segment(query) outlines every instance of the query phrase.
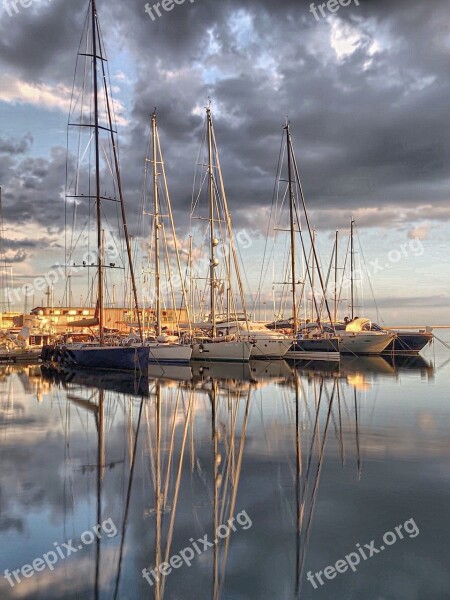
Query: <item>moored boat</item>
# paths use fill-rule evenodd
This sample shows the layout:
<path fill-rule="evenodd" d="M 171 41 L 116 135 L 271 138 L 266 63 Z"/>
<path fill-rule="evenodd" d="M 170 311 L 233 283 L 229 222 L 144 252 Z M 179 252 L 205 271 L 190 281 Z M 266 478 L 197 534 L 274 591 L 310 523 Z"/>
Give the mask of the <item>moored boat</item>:
<path fill-rule="evenodd" d="M 250 358 L 252 346 L 251 342 L 238 340 L 234 341 L 226 339 L 222 341 L 206 337 L 199 341 L 193 344 L 192 353 L 192 360 L 209 361 L 238 362 L 248 362 Z"/>
<path fill-rule="evenodd" d="M 297 340 L 293 344 L 285 356 L 285 360 L 313 360 L 336 361 L 340 361 L 340 343 L 338 338 L 330 336 L 331 337 L 304 337 L 299 335 Z"/>
<path fill-rule="evenodd" d="M 99 370 L 121 370 L 145 373 L 148 369 L 149 349 L 142 346 L 122 346 L 107 340 L 105 322 L 106 272 L 119 273 L 128 269 L 134 310 L 137 316 L 141 345 L 143 339 L 135 277 L 119 165 L 117 131 L 114 121 L 111 91 L 105 65 L 106 59 L 99 27 L 96 0 L 91 0 L 82 36 L 84 53 L 79 48 L 68 124 L 69 130 L 73 127 L 78 131 L 77 148 L 81 148 L 81 138 L 85 133 L 88 137 L 86 150 L 83 156 L 89 161 L 91 154 L 95 165 L 88 164 L 86 170 L 78 159 L 76 176 L 71 178 L 67 168 L 66 199 L 74 209 L 74 228 L 76 207 L 78 203 L 89 201 L 95 214 L 95 244 L 91 241 L 93 250 L 88 260 L 81 260 L 79 265 L 74 261 L 76 248 L 71 248 L 67 255 L 71 257 L 71 262 L 67 266 L 68 278 L 72 268 L 87 270 L 88 288 L 95 280 L 90 281 L 89 268 L 95 272 L 96 294 L 96 314 L 87 324 L 84 318 L 80 326 L 98 327 L 98 337 L 95 342 L 88 344 L 71 344 L 55 347 L 53 354 L 51 349 L 46 348 L 43 354 L 50 356 L 60 364 L 72 367 Z M 116 231 L 111 229 L 110 218 L 102 213 L 107 205 L 115 207 L 117 222 L 126 247 L 126 259 L 120 264 L 108 261 L 108 249 L 116 248 L 115 237 Z M 80 76 L 78 59 L 84 61 L 81 80 L 82 93 L 81 97 L 86 99 L 86 104 L 78 104 L 77 72 Z M 103 174 L 110 171 L 113 180 L 108 184 Z M 93 109 L 90 115 L 86 114 L 86 105 Z M 69 143 L 66 164 L 70 164 Z M 106 158 L 103 170 L 101 158 L 104 154 Z M 89 226 L 85 233 L 89 240 Z M 73 241 L 80 238 L 80 233 Z"/>
<path fill-rule="evenodd" d="M 382 354 L 387 355 L 393 354 L 406 356 L 411 355 L 416 355 L 433 341 L 433 335 L 431 331 L 408 331 L 392 330 L 396 335 L 396 336 L 383 351 Z M 375 323 L 366 324 L 366 328 L 370 328 L 371 331 L 385 331 L 380 326 Z"/>
<path fill-rule="evenodd" d="M 292 337 L 276 331 L 268 329 L 264 323 L 256 322 L 244 318 L 236 321 L 224 321 L 217 324 L 217 330 L 219 335 L 223 334 L 227 335 L 231 334 L 236 335 L 239 339 L 251 342 L 251 352 L 250 357 L 253 359 L 276 359 L 283 358 L 292 346 L 293 341 Z"/>

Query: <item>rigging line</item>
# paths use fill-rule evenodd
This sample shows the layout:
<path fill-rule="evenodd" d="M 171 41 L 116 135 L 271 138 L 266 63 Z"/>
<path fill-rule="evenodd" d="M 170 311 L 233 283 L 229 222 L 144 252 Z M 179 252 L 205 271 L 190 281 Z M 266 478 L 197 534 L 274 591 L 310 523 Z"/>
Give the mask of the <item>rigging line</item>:
<path fill-rule="evenodd" d="M 301 310 L 301 306 L 306 290 L 306 281 L 304 281 L 303 284 L 301 293 L 299 299 L 299 307 Z M 306 270 L 305 268 L 305 261 L 307 265 L 309 265 L 311 261 L 312 255 L 312 248 L 310 248 L 309 256 L 308 256 L 306 261 L 305 260 L 304 263 L 304 271 Z M 303 234 L 304 233 L 300 232 L 300 239 L 301 241 L 304 254 L 305 254 L 306 250 L 304 247 Z M 309 306 L 305 305 L 305 319 L 306 321 L 306 316 L 308 313 L 308 307 Z M 317 305 L 316 308 L 316 313 L 317 311 Z M 306 255 L 305 258 L 306 260 Z"/>
<path fill-rule="evenodd" d="M 150 472 L 149 477 L 151 480 L 153 486 L 156 490 L 156 470 L 155 466 L 156 464 L 155 453 L 153 449 L 152 435 L 152 431 L 150 425 L 149 411 L 148 404 L 146 404 L 145 413 L 145 418 L 147 429 L 147 440 L 148 448 L 149 462 Z"/>
<path fill-rule="evenodd" d="M 178 409 L 179 402 L 181 389 L 179 387 L 177 390 L 176 401 L 175 406 L 173 410 L 173 421 L 171 430 L 171 434 L 169 448 L 169 454 L 167 462 L 167 469 L 165 482 L 164 487 L 163 506 L 163 510 L 166 509 L 167 502 L 169 489 L 170 475 L 172 464 L 173 464 L 174 446 Z"/>
<path fill-rule="evenodd" d="M 199 200 L 199 196 L 204 184 L 200 184 L 199 192 L 195 200 L 195 195 L 197 176 L 198 170 L 199 172 L 200 159 L 202 152 L 205 152 L 205 146 L 207 130 L 207 123 L 203 129 L 202 137 L 201 142 L 197 156 L 196 165 L 194 173 L 194 177 L 192 193 L 191 206 L 191 222 L 192 220 L 192 216 L 198 204 Z M 207 170 L 205 173 L 205 180 L 207 176 Z M 192 230 L 192 222 L 190 226 Z"/>
<path fill-rule="evenodd" d="M 338 302 L 338 308 L 340 306 L 344 281 L 349 253 L 350 241 L 350 237 L 349 237 L 347 242 L 347 246 L 345 256 L 342 274 L 341 283 L 339 291 Z"/>
<path fill-rule="evenodd" d="M 377 316 L 377 320 L 384 323 L 384 319 L 382 319 L 378 306 L 375 296 L 369 271 L 368 271 L 366 262 L 358 230 L 354 227 L 356 230 L 356 234 L 358 239 L 360 250 L 368 280 L 370 288 L 376 311 Z"/>
<path fill-rule="evenodd" d="M 180 456 L 175 484 L 175 491 L 172 506 L 171 516 L 168 530 L 166 547 L 165 562 L 169 561 L 170 555 L 170 549 L 172 542 L 175 518 L 178 501 L 181 480 L 183 463 L 186 443 L 189 426 L 190 416 L 192 408 L 194 396 L 193 390 L 191 390 L 190 395 L 187 414 L 186 413 L 185 423 L 179 456 Z M 164 596 L 165 582 L 166 580 L 164 576 L 162 583 L 161 590 L 161 596 Z"/>
<path fill-rule="evenodd" d="M 309 512 L 308 519 L 306 526 L 305 541 L 301 554 L 301 567 L 299 577 L 300 581 L 302 578 L 304 568 L 307 546 L 309 541 L 311 530 L 312 521 L 315 510 L 319 485 L 323 464 L 324 453 L 330 419 L 331 412 L 336 389 L 336 380 L 333 386 L 331 398 L 329 398 L 329 404 L 325 427 L 320 452 L 318 465 L 317 466 L 312 495 L 311 496 L 311 508 Z"/>
<path fill-rule="evenodd" d="M 305 494 L 308 483 L 312 460 L 314 443 L 316 443 L 316 438 L 318 438 L 320 424 L 319 421 L 320 409 L 321 405 L 324 382 L 323 377 L 321 379 L 319 397 L 317 405 L 315 409 L 315 418 L 313 431 L 313 435 L 311 440 L 310 449 L 308 455 L 308 460 L 307 467 L 305 475 L 305 484 L 302 490 L 301 497 L 301 503 L 303 504 Z"/>
<path fill-rule="evenodd" d="M 238 490 L 242 467 L 244 448 L 245 444 L 247 427 L 250 411 L 250 404 L 251 394 L 249 394 L 247 398 L 244 419 L 240 438 L 238 456 L 233 482 L 233 492 L 229 509 L 229 520 L 232 519 L 235 508 Z M 225 546 L 222 561 L 222 581 L 219 589 L 223 590 L 227 559 L 231 535 L 225 540 Z"/>
<path fill-rule="evenodd" d="M 90 219 L 93 207 L 91 207 L 85 220 L 84 224 L 81 226 L 80 231 L 77 238 L 75 242 L 71 247 L 71 250 L 69 255 L 67 258 L 67 263 L 73 260 L 73 255 L 84 232 L 88 227 L 90 223 Z M 74 229 L 74 224 L 72 225 L 73 229 Z"/>
<path fill-rule="evenodd" d="M 69 130 L 69 125 L 71 118 L 72 110 L 74 109 L 73 104 L 75 93 L 75 88 L 78 65 L 79 54 L 83 40 L 83 33 L 82 35 L 79 44 L 74 72 L 73 76 L 72 89 L 66 132 L 66 153 L 65 176 L 65 194 L 64 227 L 65 253 L 65 261 L 67 265 L 67 198 L 69 174 L 69 145 L 70 141 Z M 81 148 L 81 131 L 79 137 L 77 160 L 77 165 L 79 165 L 79 156 Z M 85 18 L 85 22 L 83 28 L 83 32 L 86 28 L 86 23 L 89 22 L 89 11 L 88 11 Z M 82 87 L 82 106 L 81 110 L 83 111 L 84 101 L 84 84 Z M 86 78 L 87 64 L 85 59 L 84 76 L 84 81 Z M 75 217 L 76 207 L 76 202 L 73 209 L 74 212 L 73 221 Z M 88 42 L 89 36 L 86 36 L 86 45 Z M 65 276 L 67 279 L 67 271 L 65 271 Z M 81 117 L 83 116 L 83 112 L 81 112 Z"/>
<path fill-rule="evenodd" d="M 307 261 L 305 265 L 306 267 L 306 271 L 308 278 L 308 280 L 311 286 L 312 292 L 312 301 L 314 304 L 315 311 L 318 318 L 318 322 L 321 328 L 323 327 L 320 322 L 320 318 L 318 310 L 318 306 L 316 296 L 313 289 L 313 283 L 310 265 Z M 303 232 L 300 232 L 300 239 L 302 247 L 303 254 L 306 258 L 306 250 L 304 241 L 303 236 Z M 301 297 L 303 298 L 303 295 L 306 287 L 304 284 Z M 314 243 L 311 248 L 310 252 L 314 253 Z"/>
<path fill-rule="evenodd" d="M 239 406 L 241 398 L 239 397 L 236 403 L 236 410 L 234 416 L 231 414 L 231 422 L 230 441 L 227 445 L 228 440 L 226 436 L 225 443 L 227 444 L 226 453 L 227 458 L 226 463 L 226 469 L 223 464 L 222 481 L 225 480 L 222 493 L 223 497 L 222 508 L 220 512 L 220 522 L 224 523 L 224 516 L 226 509 L 226 499 L 229 481 L 231 480 L 231 475 L 234 462 L 235 447 L 236 427 L 239 411 Z"/>
<path fill-rule="evenodd" d="M 165 164 L 163 160 L 159 135 L 159 130 L 156 131 L 157 137 L 157 144 L 162 167 L 162 171 L 163 181 L 166 199 L 166 206 L 169 218 L 175 248 L 174 248 L 180 280 L 182 287 L 182 298 L 185 306 L 190 332 L 192 331 L 191 324 L 191 317 L 187 294 L 186 288 L 183 283 L 183 276 L 177 235 L 173 215 L 169 192 L 166 174 Z"/>
<path fill-rule="evenodd" d="M 341 459 L 342 466 L 345 466 L 345 451 L 343 439 L 342 423 L 342 419 L 341 396 L 340 392 L 341 388 L 341 385 L 339 381 L 337 388 L 338 407 L 339 423 L 339 439 Z"/>
<path fill-rule="evenodd" d="M 132 260 L 132 251 L 128 231 L 128 227 L 125 207 L 119 165 L 119 161 L 117 141 L 116 137 L 112 131 L 112 124 L 110 104 L 107 83 L 105 75 L 104 62 L 101 60 L 104 89 L 108 122 L 111 130 L 110 134 L 110 138 L 114 160 L 114 164 L 116 172 L 117 182 L 117 187 L 120 200 L 120 205 L 122 221 L 122 225 L 124 233 L 132 287 L 140 340 L 143 344 L 143 334 L 141 318 L 139 307 L 135 276 Z"/>
<path fill-rule="evenodd" d="M 324 289 L 328 289 L 332 268 L 335 257 L 335 246 L 333 246 L 333 250 L 328 269 L 326 277 L 326 282 L 325 280 L 326 288 Z M 322 297 L 320 305 L 320 317 L 321 317 L 323 309 L 324 299 L 324 297 Z"/>
<path fill-rule="evenodd" d="M 220 187 L 224 208 L 226 223 L 228 230 L 235 272 L 237 280 L 242 306 L 244 312 L 247 329 L 249 328 L 248 323 L 248 314 L 244 292 L 237 256 L 234 237 L 232 231 L 231 218 L 226 197 L 225 189 L 216 139 L 214 127 L 211 117 L 211 130 L 214 143 L 215 156 L 219 179 Z"/>
<path fill-rule="evenodd" d="M 119 558 L 118 570 L 115 585 L 114 600 L 116 600 L 119 586 L 122 565 L 124 544 L 125 540 L 126 528 L 128 517 L 130 504 L 132 484 L 134 475 L 136 458 L 137 452 L 136 453 L 142 413 L 144 401 L 142 397 L 140 404 L 140 407 L 136 431 L 133 453 L 133 459 L 130 471 L 127 493 L 126 500 L 126 505 L 122 530 Z"/>
<path fill-rule="evenodd" d="M 279 186 L 279 178 L 281 174 L 282 160 L 283 151 L 284 145 L 284 131 L 281 140 L 278 160 L 277 169 L 273 192 L 272 196 L 271 207 L 267 229 L 265 244 L 264 248 L 262 265 L 260 274 L 260 278 L 258 288 L 258 295 L 255 299 L 254 307 L 253 309 L 255 313 L 256 309 L 256 305 L 261 293 L 261 289 L 266 277 L 269 266 L 270 258 L 264 273 L 264 269 L 265 261 L 269 237 L 270 227 L 272 219 L 273 211 L 275 203 L 275 199 L 278 197 L 277 193 L 277 189 Z"/>
<path fill-rule="evenodd" d="M 321 286 L 322 292 L 325 297 L 325 303 L 329 320 L 333 323 L 331 316 L 331 312 L 325 292 L 323 280 L 322 273 L 319 267 L 319 263 L 316 251 L 315 244 L 313 239 L 311 227 L 308 215 L 306 206 L 306 202 L 300 177 L 298 166 L 292 145 L 291 137 L 289 131 L 288 137 L 288 141 L 291 145 L 293 159 L 294 169 L 297 181 L 298 188 L 300 192 L 300 197 L 302 201 L 302 205 L 309 234 L 317 267 L 317 270 Z"/>

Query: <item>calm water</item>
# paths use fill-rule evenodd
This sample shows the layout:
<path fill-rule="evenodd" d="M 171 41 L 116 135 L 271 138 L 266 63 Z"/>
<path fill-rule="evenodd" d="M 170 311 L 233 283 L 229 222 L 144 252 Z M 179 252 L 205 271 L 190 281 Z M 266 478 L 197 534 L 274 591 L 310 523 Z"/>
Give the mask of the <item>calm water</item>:
<path fill-rule="evenodd" d="M 106 376 L 99 384 L 95 377 L 53 381 L 37 367 L 0 367 L 0 599 L 55 599 L 282 600 L 286 599 L 442 600 L 450 598 L 450 444 L 449 351 L 437 345 L 420 359 L 393 366 L 382 359 L 344 360 L 341 365 L 290 368 L 286 363 L 256 363 L 249 366 L 210 368 L 179 369 L 151 379 L 148 397 L 132 394 L 133 382 L 118 382 Z M 173 571 L 156 581 L 151 572 L 155 567 Z M 220 528 L 234 516 L 229 536 Z M 370 556 L 366 546 L 386 549 Z M 143 569 L 148 569 L 151 585 L 143 577 Z M 6 568 L 13 585 L 3 576 Z"/>

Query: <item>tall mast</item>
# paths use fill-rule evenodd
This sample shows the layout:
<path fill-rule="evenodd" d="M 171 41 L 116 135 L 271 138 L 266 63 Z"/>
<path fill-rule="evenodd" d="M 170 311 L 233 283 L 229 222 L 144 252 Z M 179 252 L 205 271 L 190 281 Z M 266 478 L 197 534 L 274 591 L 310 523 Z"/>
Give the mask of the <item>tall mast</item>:
<path fill-rule="evenodd" d="M 292 180 L 292 152 L 290 130 L 289 122 L 285 126 L 287 141 L 288 175 L 290 218 L 291 252 L 292 291 L 293 330 L 294 336 L 297 334 L 298 326 L 296 296 L 296 244 L 294 226 L 295 226 L 294 209 L 294 200 Z"/>
<path fill-rule="evenodd" d="M 311 309 L 312 321 L 315 321 L 315 304 L 316 300 L 315 293 L 315 273 L 316 269 L 315 252 L 313 252 L 312 259 L 312 271 L 311 276 L 312 298 L 312 304 Z M 314 228 L 313 232 L 312 243 L 315 249 L 316 239 L 316 231 Z M 319 313 L 317 316 L 319 317 Z"/>
<path fill-rule="evenodd" d="M 156 302 L 156 334 L 157 336 L 161 335 L 161 319 L 160 274 L 160 246 L 159 231 L 160 227 L 159 218 L 158 174 L 157 149 L 156 112 L 152 113 L 152 142 L 153 148 L 152 152 L 153 156 L 153 188 L 154 210 L 154 231 L 155 253 L 155 280 Z"/>
<path fill-rule="evenodd" d="M 131 238 L 128 232 L 128 226 L 125 207 L 119 163 L 117 143 L 113 126 L 112 113 L 108 89 L 107 78 L 104 65 L 104 61 L 102 57 L 97 57 L 102 59 L 102 75 L 106 106 L 106 110 L 108 121 L 113 158 L 117 182 L 117 188 L 119 196 L 123 230 L 125 239 L 127 255 L 129 265 L 134 303 L 137 315 L 138 326 L 141 343 L 143 343 L 143 336 L 142 321 L 139 306 L 136 279 L 134 271 L 132 251 Z"/>
<path fill-rule="evenodd" d="M 338 299 L 337 292 L 338 267 L 338 236 L 340 232 L 336 231 L 335 236 L 335 254 L 334 277 L 334 323 L 336 323 L 337 317 L 337 303 Z"/>
<path fill-rule="evenodd" d="M 4 250 L 4 230 L 3 219 L 2 196 L 2 188 L 0 185 L 0 258 L 2 262 L 1 267 L 2 272 L 1 281 L 1 292 L 3 296 L 1 300 L 0 312 L 7 311 L 11 309 L 10 303 L 9 290 L 9 284 L 7 272 L 8 267 Z M 11 278 L 12 281 L 12 275 Z M 12 282 L 11 285 L 12 288 Z"/>
<path fill-rule="evenodd" d="M 350 242 L 351 246 L 350 250 L 351 260 L 351 315 L 352 321 L 354 318 L 354 221 L 352 218 L 351 223 Z"/>
<path fill-rule="evenodd" d="M 212 338 L 216 337 L 216 318 L 215 295 L 216 282 L 215 281 L 215 252 L 216 242 L 214 234 L 215 233 L 214 222 L 214 185 L 213 162 L 212 135 L 212 120 L 210 107 L 206 108 L 207 116 L 208 148 L 209 191 L 209 208 L 210 230 L 210 302 L 212 329 Z"/>
<path fill-rule="evenodd" d="M 96 204 L 97 236 L 97 256 L 98 298 L 99 330 L 100 343 L 103 344 L 104 338 L 104 314 L 103 291 L 103 259 L 101 215 L 100 182 L 99 127 L 98 87 L 98 80 L 97 33 L 97 13 L 95 0 L 91 0 L 92 18 L 92 38 L 93 72 L 94 102 L 94 131 L 95 153 L 95 182 Z"/>

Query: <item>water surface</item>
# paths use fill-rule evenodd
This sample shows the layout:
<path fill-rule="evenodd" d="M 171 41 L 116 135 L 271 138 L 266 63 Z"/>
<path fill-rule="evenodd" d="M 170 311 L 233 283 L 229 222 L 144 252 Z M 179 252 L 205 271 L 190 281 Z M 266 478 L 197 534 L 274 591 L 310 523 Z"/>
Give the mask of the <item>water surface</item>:
<path fill-rule="evenodd" d="M 288 366 L 285 362 L 215 367 L 203 365 L 154 373 L 134 394 L 135 381 L 73 373 L 68 378 L 50 376 L 39 367 L 0 367 L 0 598 L 40 600 L 64 599 L 277 600 L 293 599 L 442 600 L 450 598 L 449 544 L 450 540 L 450 468 L 449 351 L 437 345 L 422 358 L 393 363 L 382 359 L 344 359 L 340 366 L 323 364 Z M 393 532 L 397 541 L 374 555 L 342 573 L 324 570 L 367 545 L 380 549 L 385 532 Z M 158 570 L 165 561 L 178 566 L 164 577 Z M 234 518 L 227 537 L 225 528 L 216 529 Z M 2 574 L 16 572 L 20 583 L 10 574 L 11 585 Z M 176 558 L 182 550 L 188 561 Z M 150 584 L 142 575 L 148 569 Z M 394 530 L 401 525 L 402 538 Z"/>

